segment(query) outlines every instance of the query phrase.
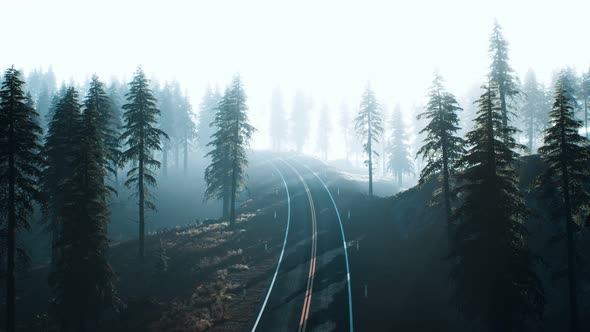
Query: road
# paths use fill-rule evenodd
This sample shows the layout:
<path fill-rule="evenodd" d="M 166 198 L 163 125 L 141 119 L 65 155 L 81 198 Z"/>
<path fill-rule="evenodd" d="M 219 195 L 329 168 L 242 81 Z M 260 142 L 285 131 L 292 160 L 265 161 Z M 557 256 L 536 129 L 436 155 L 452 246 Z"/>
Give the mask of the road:
<path fill-rule="evenodd" d="M 350 288 L 350 279 L 344 232 L 336 203 L 326 184 L 321 180 L 321 176 L 305 165 L 295 159 L 273 159 L 272 163 L 274 170 L 273 176 L 279 176 L 283 185 L 282 193 L 287 196 L 288 214 L 281 222 L 285 223 L 285 239 L 274 276 L 270 281 L 268 293 L 263 301 L 258 315 L 252 323 L 250 331 L 299 331 L 353 331 L 352 302 Z"/>

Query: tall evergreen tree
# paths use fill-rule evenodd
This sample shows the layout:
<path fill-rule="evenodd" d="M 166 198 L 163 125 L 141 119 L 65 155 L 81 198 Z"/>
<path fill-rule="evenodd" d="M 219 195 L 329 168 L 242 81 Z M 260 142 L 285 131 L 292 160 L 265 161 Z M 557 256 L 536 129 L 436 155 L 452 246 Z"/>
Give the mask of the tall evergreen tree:
<path fill-rule="evenodd" d="M 0 90 L 0 187 L 3 193 L 0 203 L 2 214 L 0 221 L 5 221 L 6 253 L 6 318 L 6 332 L 15 332 L 16 282 L 16 268 L 17 247 L 16 243 L 17 233 L 23 229 L 29 229 L 28 219 L 33 212 L 34 202 L 43 202 L 40 187 L 41 168 L 43 163 L 40 153 L 41 147 L 40 143 L 42 132 L 39 122 L 38 115 L 33 107 L 31 97 L 27 98 L 24 93 L 24 82 L 19 71 L 11 67 L 5 71 Z"/>
<path fill-rule="evenodd" d="M 298 90 L 294 98 L 293 109 L 291 116 L 291 123 L 293 123 L 293 127 L 291 129 L 291 137 L 293 137 L 297 152 L 301 153 L 306 142 L 308 138 L 309 132 L 309 112 L 312 106 L 312 103 L 310 99 L 304 95 L 302 91 Z"/>
<path fill-rule="evenodd" d="M 589 115 L 588 107 L 588 103 L 590 99 L 590 69 L 585 73 L 581 76 L 580 85 L 580 96 L 582 100 L 583 105 L 583 117 L 585 133 L 586 138 L 589 139 L 589 130 L 590 130 L 588 121 Z"/>
<path fill-rule="evenodd" d="M 211 199 L 216 198 L 222 200 L 222 217 L 225 219 L 229 218 L 230 189 L 231 185 L 231 172 L 230 149 L 229 141 L 227 139 L 228 134 L 226 126 L 229 121 L 230 107 L 230 91 L 228 87 L 219 101 L 214 119 L 210 126 L 217 129 L 211 136 L 211 141 L 206 145 L 212 149 L 204 156 L 210 159 L 210 163 L 206 168 L 204 177 L 207 184 L 204 199 Z"/>
<path fill-rule="evenodd" d="M 121 155 L 119 140 L 119 117 L 112 101 L 107 93 L 104 83 L 100 81 L 96 75 L 93 75 L 89 84 L 88 92 L 84 101 L 84 105 L 85 109 L 95 110 L 97 118 L 96 126 L 98 126 L 99 138 L 101 143 L 100 146 L 103 149 L 102 154 L 102 160 L 105 170 L 111 174 L 115 174 L 116 170 L 120 164 L 120 153 Z"/>
<path fill-rule="evenodd" d="M 84 104 L 84 111 L 74 130 L 75 140 L 66 159 L 71 173 L 57 187 L 63 194 L 63 207 L 59 212 L 61 223 L 59 240 L 57 244 L 60 252 L 56 266 L 50 277 L 50 282 L 54 295 L 52 303 L 62 331 L 97 331 L 101 312 L 108 306 L 113 305 L 114 295 L 113 272 L 105 256 L 108 248 L 107 227 L 109 220 L 109 212 L 106 201 L 109 192 L 104 180 L 107 173 L 110 152 L 108 147 L 109 141 L 105 139 L 105 130 L 104 113 L 111 111 L 111 105 L 102 87 L 102 83 L 95 76 L 90 83 L 90 88 Z"/>
<path fill-rule="evenodd" d="M 156 127 L 161 112 L 156 108 L 156 101 L 149 86 L 149 82 L 140 66 L 136 72 L 133 79 L 129 84 L 129 91 L 126 95 L 127 103 L 123 105 L 125 126 L 120 139 L 128 148 L 122 152 L 122 162 L 132 162 L 132 167 L 127 174 L 126 187 L 136 186 L 139 206 L 139 258 L 142 262 L 145 256 L 144 249 L 145 223 L 145 208 L 155 209 L 155 205 L 147 187 L 156 185 L 156 180 L 154 170 L 161 168 L 161 163 L 154 158 L 154 151 L 161 151 L 161 136 L 168 140 L 168 135 Z"/>
<path fill-rule="evenodd" d="M 533 268 L 533 258 L 526 241 L 526 231 L 523 224 L 528 212 L 518 185 L 518 176 L 514 166 L 518 155 L 515 150 L 526 148 L 514 141 L 515 128 L 505 125 L 498 89 L 495 85 L 483 86 L 484 92 L 477 102 L 479 107 L 474 129 L 467 134 L 468 152 L 461 161 L 465 169 L 458 178 L 460 184 L 456 190 L 463 200 L 456 212 L 451 250 L 451 279 L 453 283 L 453 300 L 466 318 L 480 325 L 476 330 L 502 331 L 522 331 L 526 329 L 527 318 L 540 318 L 544 305 L 544 296 L 540 280 L 535 276 Z"/>
<path fill-rule="evenodd" d="M 518 79 L 509 63 L 510 59 L 508 54 L 509 48 L 509 44 L 504 37 L 502 33 L 502 28 L 496 20 L 489 42 L 489 53 L 492 60 L 490 68 L 490 75 L 491 79 L 498 88 L 500 102 L 500 106 L 502 111 L 502 122 L 504 126 L 508 126 L 510 112 L 508 104 L 521 94 L 518 88 Z"/>
<path fill-rule="evenodd" d="M 579 319 L 577 295 L 576 262 L 576 248 L 574 234 L 576 228 L 575 220 L 581 217 L 582 208 L 590 202 L 590 197 L 584 188 L 590 179 L 588 169 L 588 162 L 590 158 L 590 152 L 588 144 L 588 139 L 580 135 L 579 131 L 583 126 L 582 121 L 575 119 L 575 110 L 576 102 L 568 79 L 563 76 L 557 81 L 552 109 L 550 113 L 551 125 L 545 132 L 544 145 L 538 150 L 548 165 L 547 171 L 540 179 L 541 184 L 549 188 L 557 188 L 561 197 L 561 204 L 560 209 L 561 215 L 565 217 L 567 240 L 567 271 L 569 287 L 570 323 L 570 331 L 574 332 L 579 330 Z"/>
<path fill-rule="evenodd" d="M 119 185 L 118 176 L 119 169 L 123 167 L 121 159 L 122 158 L 121 143 L 119 140 L 123 126 L 123 113 L 122 106 L 125 102 L 124 97 L 127 92 L 126 84 L 122 84 L 116 80 L 112 80 L 108 87 L 107 94 L 111 102 L 112 112 L 113 117 L 111 124 L 111 129 L 114 133 L 117 139 L 118 149 L 118 153 L 113 155 L 117 159 L 112 161 L 114 166 L 115 165 L 119 166 L 113 168 L 114 173 L 112 173 L 112 181 L 113 181 L 116 189 Z"/>
<path fill-rule="evenodd" d="M 447 227 L 449 234 L 452 220 L 451 211 L 451 201 L 452 197 L 451 188 L 451 176 L 456 174 L 455 170 L 458 168 L 458 162 L 463 156 L 465 152 L 464 147 L 465 143 L 463 139 L 456 134 L 459 129 L 459 117 L 457 113 L 462 110 L 457 101 L 454 95 L 446 91 L 443 84 L 443 79 L 440 74 L 436 73 L 431 87 L 429 93 L 429 99 L 424 111 L 416 117 L 420 119 L 424 118 L 430 121 L 420 132 L 420 134 L 425 133 L 424 145 L 419 149 L 417 154 L 422 156 L 426 161 L 426 165 L 420 175 L 420 183 L 424 183 L 428 179 L 434 177 L 438 177 L 442 178 L 442 192 L 447 222 Z"/>
<path fill-rule="evenodd" d="M 282 95 L 278 87 L 273 90 L 271 101 L 270 129 L 271 138 L 272 142 L 272 149 L 275 151 L 280 151 L 283 143 L 284 143 L 287 137 L 288 131 L 288 124 L 286 118 L 283 102 Z"/>
<path fill-rule="evenodd" d="M 526 76 L 523 87 L 523 92 L 525 96 L 525 102 L 520 111 L 524 122 L 525 134 L 528 141 L 528 149 L 530 153 L 534 153 L 535 143 L 535 139 L 538 135 L 546 127 L 546 118 L 545 114 L 547 113 L 545 98 L 545 93 L 543 88 L 537 81 L 535 73 L 533 71 L 529 71 Z"/>
<path fill-rule="evenodd" d="M 403 119 L 399 104 L 393 111 L 391 125 L 391 135 L 388 144 L 387 152 L 389 156 L 387 169 L 397 177 L 398 185 L 400 188 L 402 185 L 403 174 L 410 175 L 415 174 L 411 155 L 409 151 L 409 148 L 405 125 Z"/>
<path fill-rule="evenodd" d="M 323 160 L 327 162 L 327 155 L 329 148 L 330 136 L 331 124 L 330 120 L 329 111 L 327 105 L 324 105 L 321 110 L 319 115 L 318 128 L 318 134 L 317 138 L 318 138 L 317 146 Z"/>
<path fill-rule="evenodd" d="M 373 163 L 374 157 L 379 157 L 378 153 L 375 150 L 374 145 L 378 143 L 383 131 L 382 118 L 379 105 L 376 99 L 375 94 L 368 84 L 367 86 L 361 100 L 359 112 L 355 118 L 355 130 L 360 139 L 364 142 L 363 147 L 364 151 L 368 158 L 364 163 L 368 166 L 369 174 L 369 195 L 373 196 Z"/>
<path fill-rule="evenodd" d="M 236 217 L 235 206 L 237 193 L 245 184 L 247 176 L 246 172 L 247 166 L 247 148 L 255 129 L 248 122 L 246 99 L 247 99 L 240 76 L 236 74 L 231 85 L 226 91 L 218 108 L 216 118 L 213 124 L 219 130 L 213 135 L 214 139 L 210 144 L 214 149 L 207 154 L 213 160 L 206 170 L 205 179 L 208 185 L 206 195 L 210 196 L 227 189 L 226 182 L 229 178 L 229 219 L 231 224 L 235 223 Z M 223 155 L 228 156 L 225 160 Z"/>
<path fill-rule="evenodd" d="M 211 126 L 215 119 L 216 112 L 221 96 L 218 90 L 213 90 L 209 85 L 199 106 L 197 132 L 199 144 L 202 148 L 206 148 L 212 139 L 212 135 L 216 132 L 217 128 Z"/>
<path fill-rule="evenodd" d="M 64 208 L 64 195 L 63 191 L 59 189 L 59 185 L 65 181 L 72 173 L 70 160 L 73 154 L 73 149 L 78 139 L 75 134 L 79 126 L 80 116 L 80 106 L 78 93 L 74 87 L 64 87 L 54 97 L 51 113 L 52 117 L 48 126 L 48 132 L 43 150 L 44 156 L 46 160 L 46 167 L 43 171 L 43 190 L 48 200 L 47 208 L 48 222 L 48 228 L 52 235 L 52 264 L 57 263 L 59 255 L 58 244 L 61 231 L 62 222 L 61 213 Z"/>

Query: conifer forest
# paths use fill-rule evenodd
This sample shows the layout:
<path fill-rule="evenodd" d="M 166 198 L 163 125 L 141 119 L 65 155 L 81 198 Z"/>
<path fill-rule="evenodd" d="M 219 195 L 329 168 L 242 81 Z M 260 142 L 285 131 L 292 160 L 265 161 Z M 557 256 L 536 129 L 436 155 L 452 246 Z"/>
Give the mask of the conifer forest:
<path fill-rule="evenodd" d="M 452 332 L 590 332 L 590 2 L 582 0 L 544 1 L 523 0 L 317 1 L 226 0 L 214 1 L 146 1 L 0 0 L 0 332 L 272 332 L 276 331 L 319 332 Z"/>

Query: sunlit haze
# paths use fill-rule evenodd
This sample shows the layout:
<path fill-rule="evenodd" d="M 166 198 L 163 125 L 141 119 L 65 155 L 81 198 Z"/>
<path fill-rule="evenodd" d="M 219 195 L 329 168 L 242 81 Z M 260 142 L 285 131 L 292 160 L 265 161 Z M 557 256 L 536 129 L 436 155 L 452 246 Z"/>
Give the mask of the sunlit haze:
<path fill-rule="evenodd" d="M 542 82 L 549 84 L 553 73 L 562 66 L 571 66 L 579 72 L 590 67 L 590 44 L 587 37 L 590 2 L 586 1 L 451 1 L 264 1 L 260 0 L 238 1 L 59 1 L 1 0 L 0 5 L 0 23 L 13 31 L 3 33 L 0 54 L 0 67 L 5 68 L 13 64 L 28 73 L 35 68 L 52 66 L 58 80 L 82 82 L 95 73 L 106 80 L 114 76 L 128 81 L 139 64 L 149 75 L 161 81 L 176 79 L 187 90 L 196 109 L 207 85 L 225 87 L 236 72 L 242 75 L 249 98 L 250 115 L 257 132 L 252 146 L 257 149 L 269 148 L 269 109 L 272 90 L 280 86 L 289 113 L 296 89 L 300 89 L 314 97 L 314 118 L 325 103 L 334 115 L 331 136 L 334 144 L 330 159 L 343 155 L 337 117 L 343 101 L 356 111 L 364 87 L 369 82 L 389 111 L 399 102 L 408 119 L 415 114 L 414 106 L 422 104 L 436 67 L 445 78 L 449 90 L 461 98 L 484 79 L 489 67 L 488 40 L 495 18 L 502 25 L 505 37 L 509 41 L 512 65 L 521 79 L 530 67 Z M 306 152 L 315 153 L 314 125 Z"/>

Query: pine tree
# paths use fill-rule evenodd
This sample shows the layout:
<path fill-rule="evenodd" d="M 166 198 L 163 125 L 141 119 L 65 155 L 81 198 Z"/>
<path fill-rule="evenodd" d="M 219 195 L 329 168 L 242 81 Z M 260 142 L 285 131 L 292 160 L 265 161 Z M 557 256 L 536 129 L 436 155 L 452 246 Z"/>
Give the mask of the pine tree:
<path fill-rule="evenodd" d="M 457 101 L 454 95 L 446 91 L 443 85 L 443 79 L 441 75 L 437 73 L 436 74 L 429 92 L 429 99 L 424 111 L 416 117 L 419 119 L 428 119 L 430 122 L 419 132 L 421 134 L 425 133 L 424 145 L 419 149 L 417 155 L 422 155 L 423 159 L 426 160 L 426 165 L 420 175 L 420 184 L 433 177 L 442 178 L 442 192 L 447 222 L 447 228 L 449 233 L 452 220 L 451 217 L 451 176 L 454 176 L 458 167 L 458 162 L 463 156 L 465 152 L 464 147 L 465 143 L 463 139 L 456 134 L 459 129 L 459 117 L 457 113 L 462 110 Z"/>
<path fill-rule="evenodd" d="M 77 91 L 72 87 L 64 87 L 54 96 L 51 112 L 52 117 L 48 125 L 48 132 L 43 150 L 44 156 L 46 160 L 46 167 L 43 171 L 43 191 L 48 200 L 47 208 L 46 212 L 48 216 L 48 228 L 52 235 L 52 264 L 54 265 L 58 262 L 59 252 L 57 244 L 60 236 L 62 223 L 61 216 L 61 212 L 64 208 L 64 193 L 59 189 L 59 185 L 65 181 L 72 173 L 70 159 L 73 154 L 73 150 L 78 138 L 75 136 L 76 130 L 79 126 L 80 116 L 80 105 Z"/>
<path fill-rule="evenodd" d="M 210 159 L 210 164 L 206 167 L 204 178 L 207 184 L 204 198 L 208 200 L 215 198 L 222 200 L 222 217 L 225 219 L 229 218 L 229 212 L 231 177 L 230 144 L 227 138 L 228 135 L 226 126 L 229 121 L 230 107 L 230 91 L 228 87 L 219 101 L 214 119 L 210 126 L 217 129 L 211 136 L 211 141 L 206 145 L 212 149 L 204 156 Z"/>
<path fill-rule="evenodd" d="M 373 196 L 373 159 L 380 157 L 374 148 L 374 144 L 378 143 L 383 131 L 382 118 L 379 105 L 376 99 L 375 94 L 368 84 L 367 86 L 361 100 L 359 112 L 355 118 L 355 130 L 357 134 L 364 143 L 363 145 L 363 149 L 368 158 L 365 162 L 369 170 L 369 195 Z"/>
<path fill-rule="evenodd" d="M 410 175 L 414 175 L 414 167 L 409 149 L 405 125 L 402 116 L 401 110 L 399 104 L 393 111 L 391 125 L 391 135 L 388 144 L 387 152 L 389 156 L 387 168 L 393 174 L 397 177 L 398 185 L 400 188 L 402 185 L 402 179 L 404 174 Z"/>
<path fill-rule="evenodd" d="M 329 148 L 330 135 L 331 125 L 328 107 L 324 105 L 321 110 L 319 115 L 318 128 L 318 143 L 317 147 L 321 154 L 322 159 L 327 162 L 327 155 Z"/>
<path fill-rule="evenodd" d="M 585 134 L 586 138 L 589 139 L 589 130 L 590 130 L 588 121 L 589 115 L 588 107 L 588 103 L 590 99 L 590 69 L 585 73 L 581 76 L 580 87 L 580 96 L 582 100 L 584 106 L 583 110 L 583 114 Z"/>
<path fill-rule="evenodd" d="M 160 112 L 156 107 L 156 101 L 149 86 L 149 82 L 140 66 L 136 72 L 133 79 L 129 84 L 129 91 L 126 95 L 127 104 L 123 104 L 125 125 L 120 140 L 127 145 L 127 150 L 122 152 L 122 162 L 133 162 L 132 167 L 127 174 L 126 187 L 136 186 L 139 206 L 139 258 L 142 262 L 144 258 L 145 214 L 145 208 L 156 209 L 148 188 L 156 186 L 156 180 L 154 170 L 161 168 L 161 163 L 154 158 L 154 151 L 161 151 L 161 136 L 168 140 L 168 134 L 155 127 L 159 120 Z"/>
<path fill-rule="evenodd" d="M 199 144 L 202 148 L 206 148 L 212 139 L 212 135 L 216 132 L 217 128 L 212 127 L 211 125 L 214 121 L 216 112 L 221 96 L 218 90 L 213 91 L 211 87 L 208 86 L 199 107 L 197 132 Z"/>
<path fill-rule="evenodd" d="M 298 90 L 294 98 L 293 110 L 291 114 L 291 122 L 293 125 L 291 135 L 293 137 L 297 152 L 301 153 L 306 142 L 308 138 L 309 132 L 309 112 L 312 106 L 311 100 L 304 95 L 302 91 Z"/>
<path fill-rule="evenodd" d="M 280 151 L 283 144 L 287 137 L 288 132 L 288 128 L 283 103 L 282 95 L 278 87 L 272 92 L 271 104 L 270 127 L 270 131 L 272 143 L 272 149 L 275 151 Z"/>
<path fill-rule="evenodd" d="M 33 107 L 31 97 L 27 98 L 24 93 L 24 82 L 19 71 L 11 67 L 5 71 L 0 91 L 0 187 L 3 193 L 0 203 L 2 214 L 0 221 L 5 221 L 6 253 L 6 313 L 6 332 L 15 332 L 16 280 L 16 273 L 15 264 L 17 253 L 16 237 L 19 231 L 30 227 L 27 219 L 33 212 L 34 202 L 43 202 L 40 187 L 41 168 L 44 163 L 40 154 L 41 147 L 40 143 L 42 132 L 39 122 L 38 115 Z"/>
<path fill-rule="evenodd" d="M 579 131 L 583 126 L 582 121 L 575 119 L 575 109 L 576 103 L 569 80 L 564 76 L 557 81 L 552 109 L 550 113 L 551 125 L 545 132 L 544 145 L 538 150 L 548 165 L 547 171 L 540 179 L 541 184 L 549 188 L 557 188 L 560 194 L 562 203 L 560 209 L 561 215 L 565 217 L 567 240 L 567 267 L 569 287 L 570 322 L 570 331 L 574 332 L 579 330 L 576 272 L 576 248 L 574 236 L 575 228 L 575 221 L 578 217 L 585 218 L 581 215 L 582 209 L 590 202 L 590 197 L 586 191 L 585 186 L 590 178 L 588 170 L 588 162 L 590 158 L 588 139 L 580 135 Z"/>
<path fill-rule="evenodd" d="M 528 142 L 528 149 L 530 153 L 533 153 L 535 146 L 535 139 L 538 135 L 546 127 L 546 110 L 545 93 L 541 85 L 537 81 L 535 73 L 533 71 L 529 71 L 526 76 L 523 87 L 523 92 L 525 96 L 525 102 L 520 111 L 524 122 L 525 132 Z"/>
<path fill-rule="evenodd" d="M 247 164 L 247 148 L 255 129 L 248 122 L 246 99 L 247 99 L 240 76 L 236 74 L 231 85 L 226 91 L 219 105 L 213 126 L 219 128 L 213 136 L 214 140 L 209 144 L 213 149 L 206 155 L 211 158 L 211 164 L 206 168 L 205 179 L 207 183 L 206 197 L 212 197 L 217 194 L 227 198 L 227 184 L 229 180 L 229 217 L 230 223 L 234 224 L 236 219 L 235 207 L 237 192 L 245 185 Z"/>
<path fill-rule="evenodd" d="M 467 319 L 482 325 L 475 330 L 506 331 L 524 331 L 527 318 L 540 318 L 543 312 L 544 296 L 540 280 L 535 276 L 532 265 L 533 258 L 526 241 L 526 231 L 523 224 L 528 212 L 519 188 L 517 173 L 514 167 L 518 155 L 515 150 L 526 148 L 514 141 L 515 127 L 505 126 L 498 89 L 495 85 L 485 85 L 483 94 L 477 102 L 479 107 L 474 129 L 467 134 L 467 153 L 461 162 L 465 169 L 458 178 L 460 184 L 456 190 L 462 201 L 455 214 L 451 253 L 451 279 L 453 283 L 453 301 Z"/>
<path fill-rule="evenodd" d="M 490 68 L 490 75 L 491 79 L 498 88 L 499 93 L 500 105 L 502 112 L 502 122 L 504 126 L 508 126 L 510 112 L 508 103 L 512 100 L 516 99 L 521 93 L 518 89 L 518 79 L 509 63 L 510 59 L 508 54 L 509 48 L 509 44 L 505 39 L 502 33 L 502 29 L 497 20 L 494 24 L 494 28 L 489 40 L 489 53 L 492 60 Z"/>
<path fill-rule="evenodd" d="M 110 174 L 115 174 L 120 164 L 120 149 L 118 128 L 119 126 L 119 119 L 113 103 L 106 91 L 104 83 L 100 81 L 96 75 L 93 75 L 89 84 L 89 89 L 84 102 L 84 106 L 86 110 L 91 109 L 96 110 L 97 116 L 97 124 L 100 135 L 101 148 L 104 149 L 103 154 L 103 161 L 105 170 Z"/>
<path fill-rule="evenodd" d="M 90 88 L 84 104 L 84 110 L 72 134 L 75 139 L 66 156 L 66 162 L 71 173 L 56 187 L 63 195 L 63 207 L 59 212 L 61 222 L 59 239 L 57 243 L 59 254 L 56 266 L 50 277 L 53 294 L 52 305 L 60 325 L 61 331 L 97 331 L 101 310 L 113 305 L 115 299 L 113 282 L 114 274 L 105 256 L 108 248 L 107 225 L 109 221 L 109 212 L 106 201 L 109 191 L 104 181 L 107 173 L 110 152 L 107 146 L 110 142 L 105 139 L 105 112 L 111 111 L 111 105 L 103 90 L 102 85 L 95 76 L 90 83 Z M 70 87 L 71 95 L 78 94 Z"/>

